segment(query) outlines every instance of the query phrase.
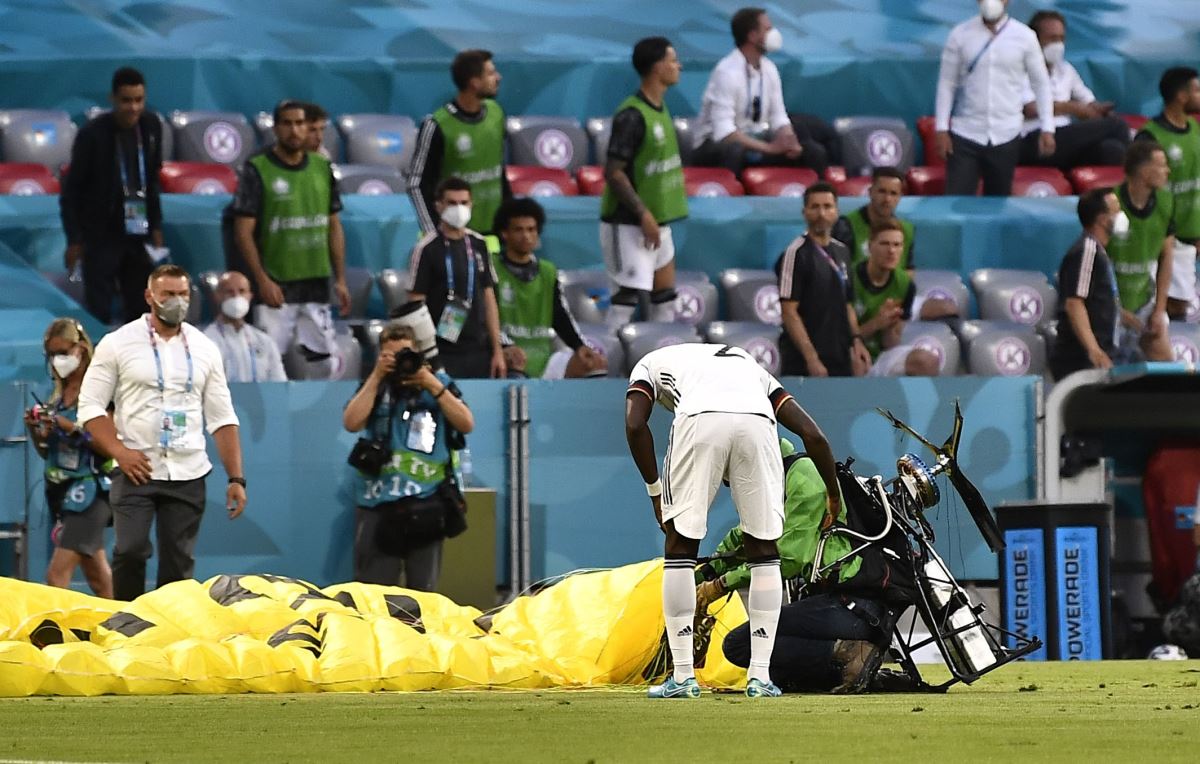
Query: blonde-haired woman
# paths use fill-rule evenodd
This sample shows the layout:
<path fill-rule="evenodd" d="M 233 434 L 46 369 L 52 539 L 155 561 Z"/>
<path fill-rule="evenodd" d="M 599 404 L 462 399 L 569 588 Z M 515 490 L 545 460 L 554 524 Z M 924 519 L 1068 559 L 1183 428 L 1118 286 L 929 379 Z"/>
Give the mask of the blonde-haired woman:
<path fill-rule="evenodd" d="M 81 565 L 92 591 L 100 597 L 112 598 L 112 576 L 104 548 L 104 529 L 110 524 L 112 513 L 108 498 L 110 483 L 104 458 L 92 449 L 90 437 L 75 422 L 80 386 L 94 350 L 93 343 L 80 323 L 71 318 L 58 318 L 51 323 L 44 336 L 44 348 L 54 389 L 48 400 L 32 407 L 26 415 L 26 423 L 37 451 L 46 460 L 45 475 L 46 499 L 55 523 L 52 533 L 55 548 L 46 573 L 47 584 L 64 588 L 69 587 L 75 568 Z"/>

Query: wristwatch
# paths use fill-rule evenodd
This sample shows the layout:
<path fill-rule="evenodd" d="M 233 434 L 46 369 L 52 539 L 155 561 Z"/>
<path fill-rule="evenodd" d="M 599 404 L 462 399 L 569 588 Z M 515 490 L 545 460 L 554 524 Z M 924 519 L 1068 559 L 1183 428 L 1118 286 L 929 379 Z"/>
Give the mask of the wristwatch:
<path fill-rule="evenodd" d="M 243 477 L 228 477 L 228 484 L 239 484 L 244 490 L 247 486 L 247 480 Z"/>

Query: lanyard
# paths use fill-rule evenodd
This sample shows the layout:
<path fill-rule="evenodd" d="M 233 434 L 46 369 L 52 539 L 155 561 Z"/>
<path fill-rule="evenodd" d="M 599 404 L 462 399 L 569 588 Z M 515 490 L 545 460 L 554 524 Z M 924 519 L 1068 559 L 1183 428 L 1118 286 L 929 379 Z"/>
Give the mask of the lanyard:
<path fill-rule="evenodd" d="M 830 266 L 835 271 L 844 288 L 846 284 L 847 275 L 831 255 L 819 244 L 814 240 L 810 239 L 816 249 L 826 260 Z"/>
<path fill-rule="evenodd" d="M 144 194 L 146 187 L 146 175 L 145 158 L 141 133 L 139 125 L 135 125 L 134 130 L 136 135 L 139 176 L 139 186 L 136 191 Z M 136 195 L 130 189 L 126 166 L 124 160 L 120 137 L 117 135 L 116 144 L 119 169 L 121 177 L 122 187 L 126 197 Z"/>
<path fill-rule="evenodd" d="M 257 382 L 257 369 L 254 349 L 251 345 L 251 340 L 247 337 L 245 344 L 250 365 L 251 378 L 250 381 Z M 222 338 L 232 351 L 233 345 L 228 336 L 226 326 L 220 322 L 216 322 Z M 239 331 L 238 336 L 242 336 Z"/>
<path fill-rule="evenodd" d="M 759 114 L 754 116 L 754 107 L 756 99 L 754 98 L 752 90 L 752 74 L 750 65 L 747 63 L 746 70 L 747 100 L 746 115 L 752 122 L 757 122 L 761 119 L 763 108 L 764 82 L 765 78 L 760 68 L 758 80 L 759 84 L 757 101 Z"/>
<path fill-rule="evenodd" d="M 157 346 L 156 333 L 148 315 L 146 319 L 157 372 L 157 384 L 159 391 L 164 397 L 164 407 L 165 405 L 165 381 L 162 362 Z M 190 393 L 193 388 L 193 360 L 183 326 L 180 327 L 180 336 L 185 352 L 187 364 L 187 379 L 185 392 Z"/>
<path fill-rule="evenodd" d="M 1005 29 L 1011 17 L 1005 19 L 1004 23 L 1000 25 L 968 65 L 966 73 L 969 77 L 973 72 L 983 56 L 998 37 Z"/>
<path fill-rule="evenodd" d="M 469 234 L 463 238 L 467 253 L 467 295 L 463 302 L 469 308 L 474 296 L 475 274 L 475 255 Z M 455 279 L 452 262 L 450 241 L 446 239 L 444 255 L 448 286 L 448 292 L 447 301 L 453 301 L 456 295 L 455 284 Z"/>

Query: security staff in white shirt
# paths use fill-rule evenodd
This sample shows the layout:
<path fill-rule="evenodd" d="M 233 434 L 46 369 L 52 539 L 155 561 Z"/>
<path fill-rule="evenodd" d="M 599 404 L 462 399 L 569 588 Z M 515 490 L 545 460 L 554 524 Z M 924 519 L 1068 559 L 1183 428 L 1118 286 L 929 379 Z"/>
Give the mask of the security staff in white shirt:
<path fill-rule="evenodd" d="M 1084 82 L 1075 68 L 1065 60 L 1066 23 L 1062 14 L 1052 10 L 1042 10 L 1034 14 L 1029 24 L 1036 34 L 1048 68 L 1054 103 L 1056 151 L 1051 156 L 1039 157 L 1039 124 L 1032 87 L 1027 84 L 1023 93 L 1025 122 L 1022 132 L 1020 164 L 1055 166 L 1065 171 L 1079 166 L 1100 165 L 1122 165 L 1130 139 L 1130 132 L 1126 123 L 1118 117 L 1111 116 L 1114 106 L 1113 102 L 1099 102 Z"/>
<path fill-rule="evenodd" d="M 766 54 L 779 50 L 782 45 L 782 37 L 762 8 L 742 8 L 732 16 L 731 28 L 736 48 L 721 60 L 712 71 L 704 92 L 696 136 L 696 149 L 691 160 L 694 165 L 726 167 L 737 175 L 746 164 L 800 165 L 804 162 L 805 152 L 795 134 L 784 105 L 780 72 Z"/>
<path fill-rule="evenodd" d="M 215 320 L 203 332 L 215 343 L 223 358 L 227 382 L 239 382 L 288 381 L 277 345 L 266 333 L 246 323 L 244 319 L 248 312 L 253 295 L 249 281 L 241 272 L 229 271 L 220 276 L 214 294 L 217 311 Z"/>
<path fill-rule="evenodd" d="M 1027 82 L 1033 86 L 1041 130 L 1038 139 L 1039 155 L 1048 156 L 1055 152 L 1053 100 L 1042 50 L 1032 29 L 1006 15 L 1008 0 L 978 0 L 979 15 L 953 28 L 943 49 L 936 99 L 936 144 L 939 155 L 947 160 L 946 195 L 974 195 L 982 177 L 984 196 L 1009 196 L 1019 154 L 1024 102 L 1022 95 Z"/>
<path fill-rule="evenodd" d="M 157 586 L 193 577 L 194 549 L 205 504 L 205 477 L 211 470 L 202 427 L 211 434 L 229 480 L 225 500 L 230 519 L 238 517 L 247 505 L 238 426 L 218 349 L 200 330 L 184 322 L 191 287 L 186 272 L 174 265 L 161 265 L 152 272 L 144 295 L 152 311 L 112 332 L 100 342 L 83 381 L 79 397 L 78 421 L 84 426 L 99 451 L 115 459 L 121 474 L 114 475 L 110 494 L 116 538 L 112 564 L 115 599 L 132 600 L 144 592 L 146 563 L 153 551 L 149 528 L 156 520 L 159 555 Z M 105 415 L 110 402 L 115 406 L 112 419 Z"/>

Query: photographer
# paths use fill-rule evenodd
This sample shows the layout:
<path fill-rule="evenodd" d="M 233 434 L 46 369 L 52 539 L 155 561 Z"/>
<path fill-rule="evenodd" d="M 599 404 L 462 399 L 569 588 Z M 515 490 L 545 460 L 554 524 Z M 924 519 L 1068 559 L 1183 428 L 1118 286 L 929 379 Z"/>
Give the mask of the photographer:
<path fill-rule="evenodd" d="M 451 464 L 451 451 L 463 447 L 463 435 L 472 431 L 475 422 L 452 379 L 444 371 L 433 372 L 415 349 L 412 328 L 393 322 L 385 327 L 380 338 L 380 355 L 373 371 L 344 409 L 343 423 L 348 432 L 366 431 L 349 458 L 361 477 L 357 495 L 354 565 L 356 581 L 397 586 L 402 568 L 408 589 L 434 591 L 439 576 L 442 540 L 465 530 L 464 507 Z"/>
<path fill-rule="evenodd" d="M 55 547 L 46 574 L 47 584 L 68 589 L 76 566 L 81 566 L 93 592 L 100 597 L 112 598 L 112 576 L 104 548 L 104 529 L 113 520 L 109 499 L 110 481 L 102 467 L 103 458 L 92 449 L 91 438 L 75 423 L 80 387 L 93 354 L 93 344 L 82 326 L 75 319 L 59 318 L 51 323 L 44 334 L 44 346 L 54 390 L 44 405 L 40 402 L 25 413 L 25 422 L 36 451 L 46 462 L 44 475 L 46 500 L 55 524 L 51 534 Z"/>

